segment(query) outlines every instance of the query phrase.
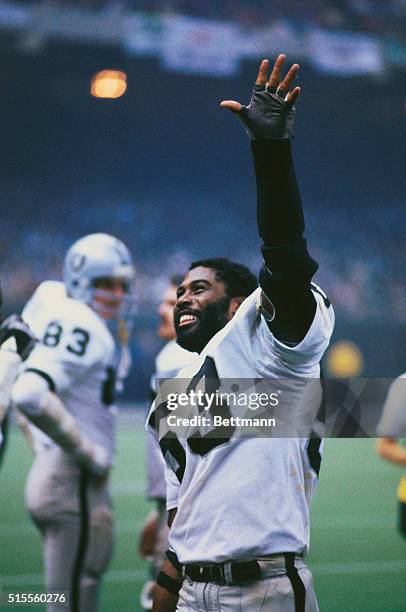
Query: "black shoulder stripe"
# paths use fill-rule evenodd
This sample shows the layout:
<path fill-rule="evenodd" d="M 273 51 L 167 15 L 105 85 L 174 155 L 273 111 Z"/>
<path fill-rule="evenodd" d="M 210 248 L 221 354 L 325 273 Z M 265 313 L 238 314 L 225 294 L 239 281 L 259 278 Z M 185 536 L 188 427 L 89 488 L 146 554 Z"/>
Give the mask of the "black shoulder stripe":
<path fill-rule="evenodd" d="M 28 368 L 24 371 L 27 372 L 31 372 L 35 373 L 44 379 L 47 383 L 51 392 L 56 392 L 56 387 L 54 382 L 52 378 L 45 372 L 41 370 L 34 368 Z"/>
<path fill-rule="evenodd" d="M 329 306 L 330 308 L 331 302 L 326 294 L 318 287 L 313 283 L 311 283 L 311 287 L 313 291 L 317 293 L 323 298 L 325 305 L 328 309 Z"/>

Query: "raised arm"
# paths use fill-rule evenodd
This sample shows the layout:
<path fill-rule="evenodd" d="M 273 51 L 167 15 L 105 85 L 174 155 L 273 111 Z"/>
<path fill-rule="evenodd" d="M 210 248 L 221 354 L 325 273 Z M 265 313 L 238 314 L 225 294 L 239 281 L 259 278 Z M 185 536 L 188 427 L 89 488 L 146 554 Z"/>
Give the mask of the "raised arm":
<path fill-rule="evenodd" d="M 249 106 L 245 106 L 235 101 L 223 101 L 220 106 L 230 109 L 239 116 L 250 137 L 257 185 L 257 219 L 264 264 L 260 276 L 260 284 L 263 292 L 262 301 L 263 312 L 272 332 L 279 340 L 293 344 L 300 342 L 306 334 L 314 317 L 316 303 L 311 291 L 310 281 L 318 266 L 308 253 L 304 233 L 305 226 L 302 205 L 293 164 L 291 149 L 295 111 L 294 105 L 300 94 L 300 87 L 290 89 L 299 69 L 298 63 L 293 65 L 282 80 L 282 71 L 285 55 L 279 54 L 268 80 L 269 60 L 262 60 Z"/>

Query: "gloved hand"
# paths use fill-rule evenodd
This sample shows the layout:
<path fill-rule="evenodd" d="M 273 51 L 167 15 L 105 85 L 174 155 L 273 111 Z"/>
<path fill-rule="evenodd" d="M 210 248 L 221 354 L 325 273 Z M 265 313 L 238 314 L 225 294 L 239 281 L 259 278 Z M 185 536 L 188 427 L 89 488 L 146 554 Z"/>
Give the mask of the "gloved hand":
<path fill-rule="evenodd" d="M 281 72 L 285 57 L 282 53 L 276 60 L 269 81 L 267 76 L 269 68 L 269 60 L 262 60 L 249 105 L 243 105 L 236 101 L 230 100 L 221 102 L 221 107 L 229 109 L 238 115 L 251 140 L 276 139 L 285 139 L 293 136 L 293 129 L 295 113 L 294 104 L 300 93 L 300 88 L 296 87 L 290 92 L 290 87 L 300 68 L 296 63 L 292 65 L 285 78 L 281 82 Z"/>
<path fill-rule="evenodd" d="M 35 344 L 36 339 L 33 333 L 25 322 L 18 315 L 14 314 L 5 319 L 0 325 L 0 346 L 10 338 L 14 338 L 16 342 L 18 355 L 24 360 L 28 357 Z"/>
<path fill-rule="evenodd" d="M 78 463 L 96 477 L 105 477 L 111 468 L 111 458 L 107 450 L 98 444 L 90 442 L 88 439 L 83 438 L 81 447 L 76 450 L 73 454 Z"/>

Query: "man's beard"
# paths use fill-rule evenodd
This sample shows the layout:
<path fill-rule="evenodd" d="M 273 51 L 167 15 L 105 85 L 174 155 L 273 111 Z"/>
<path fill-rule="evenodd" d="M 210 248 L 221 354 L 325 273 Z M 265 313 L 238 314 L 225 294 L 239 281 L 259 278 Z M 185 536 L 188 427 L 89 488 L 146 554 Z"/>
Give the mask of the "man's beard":
<path fill-rule="evenodd" d="M 230 303 L 230 298 L 226 297 L 207 305 L 201 313 L 196 323 L 192 325 L 190 330 L 187 325 L 183 328 L 176 325 L 177 343 L 183 348 L 189 351 L 200 353 L 215 334 L 227 324 L 228 320 L 227 313 Z"/>

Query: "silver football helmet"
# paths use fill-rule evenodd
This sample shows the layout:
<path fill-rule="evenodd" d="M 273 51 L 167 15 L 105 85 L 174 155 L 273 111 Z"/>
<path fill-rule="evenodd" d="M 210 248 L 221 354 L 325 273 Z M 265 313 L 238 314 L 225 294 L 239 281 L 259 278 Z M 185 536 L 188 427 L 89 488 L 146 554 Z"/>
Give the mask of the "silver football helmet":
<path fill-rule="evenodd" d="M 134 292 L 133 288 L 135 272 L 130 253 L 124 243 L 108 234 L 102 233 L 98 233 L 85 236 L 74 243 L 67 252 L 64 263 L 63 279 L 67 295 L 90 306 L 99 316 L 103 318 L 118 342 L 120 347 L 117 364 L 116 379 L 116 389 L 121 392 L 124 381 L 131 367 L 132 362 L 129 342 L 135 310 Z"/>
<path fill-rule="evenodd" d="M 85 303 L 97 311 L 96 295 L 105 294 L 108 299 L 108 290 L 95 288 L 98 282 L 108 279 L 119 279 L 124 282 L 126 297 L 123 301 L 123 307 L 128 307 L 132 297 L 132 291 L 135 272 L 130 253 L 124 243 L 108 234 L 102 233 L 88 235 L 76 241 L 67 252 L 64 263 L 63 279 L 66 289 L 67 295 L 72 298 Z M 112 318 L 120 318 L 124 315 L 121 311 L 116 317 L 116 313 L 112 313 Z"/>

